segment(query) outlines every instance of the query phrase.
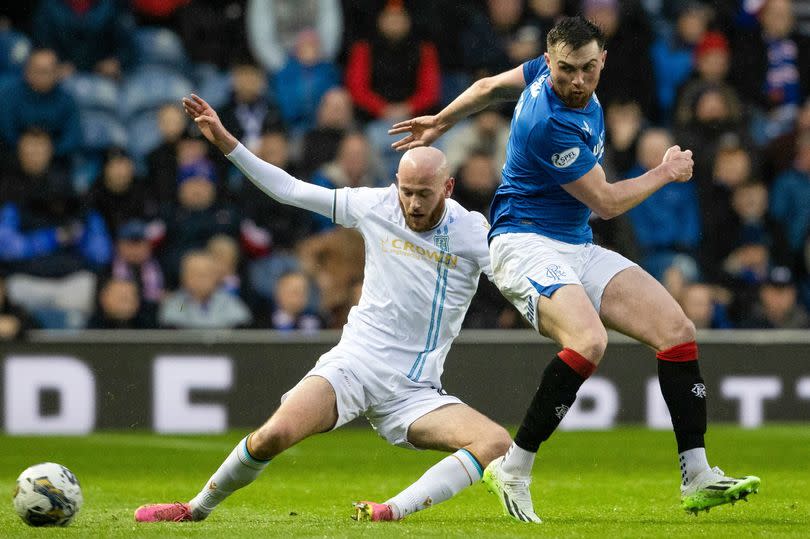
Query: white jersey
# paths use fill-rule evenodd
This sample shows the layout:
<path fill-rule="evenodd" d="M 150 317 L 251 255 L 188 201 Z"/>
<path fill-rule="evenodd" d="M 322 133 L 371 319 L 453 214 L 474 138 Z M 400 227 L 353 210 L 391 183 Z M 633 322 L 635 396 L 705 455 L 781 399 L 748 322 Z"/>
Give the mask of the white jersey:
<path fill-rule="evenodd" d="M 385 366 L 403 374 L 414 383 L 439 388 L 444 360 L 452 342 L 459 332 L 466 312 L 475 293 L 481 271 L 492 280 L 487 239 L 488 223 L 481 214 L 468 211 L 451 199 L 446 199 L 445 212 L 437 226 L 427 232 L 415 232 L 407 226 L 399 203 L 397 187 L 393 184 L 387 188 L 347 188 L 332 190 L 297 180 L 282 170 L 258 158 L 239 143 L 227 157 L 253 182 L 268 195 L 281 202 L 310 210 L 329 217 L 337 224 L 358 229 L 365 241 L 365 274 L 359 305 L 351 309 L 339 347 L 349 350 L 352 356 L 367 362 L 383 362 Z"/>
<path fill-rule="evenodd" d="M 365 240 L 365 267 L 361 298 L 358 305 L 352 308 L 340 344 L 351 346 L 359 356 L 388 363 L 413 381 L 439 387 L 444 361 L 452 342 L 458 334 L 467 310 L 476 291 L 482 270 L 491 279 L 490 260 L 486 236 L 489 228 L 486 220 L 480 213 L 468 211 L 452 199 L 446 199 L 444 215 L 434 228 L 425 232 L 416 232 L 407 226 L 399 203 L 397 187 L 393 184 L 387 188 L 343 188 L 335 191 L 333 220 L 342 226 L 357 228 Z"/>

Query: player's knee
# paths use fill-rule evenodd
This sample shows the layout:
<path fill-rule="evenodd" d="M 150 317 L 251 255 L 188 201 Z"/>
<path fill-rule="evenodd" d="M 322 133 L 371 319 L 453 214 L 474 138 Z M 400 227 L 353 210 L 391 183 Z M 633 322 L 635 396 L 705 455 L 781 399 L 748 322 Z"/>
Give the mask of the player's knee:
<path fill-rule="evenodd" d="M 512 440 L 508 432 L 502 427 L 498 425 L 490 430 L 487 435 L 481 438 L 478 443 L 474 444 L 470 451 L 475 455 L 482 467 L 486 467 L 490 462 L 496 458 L 504 455 L 510 447 Z"/>
<path fill-rule="evenodd" d="M 294 444 L 296 440 L 296 433 L 293 423 L 282 421 L 270 421 L 255 432 L 251 436 L 249 449 L 255 458 L 264 459 L 269 459 L 279 454 Z"/>
<path fill-rule="evenodd" d="M 608 339 L 606 330 L 602 327 L 597 330 L 589 331 L 582 335 L 578 335 L 572 346 L 568 346 L 593 363 L 598 364 L 601 360 L 607 347 Z"/>
<path fill-rule="evenodd" d="M 667 329 L 662 337 L 659 347 L 659 351 L 673 347 L 683 343 L 691 342 L 696 340 L 696 329 L 694 323 L 684 315 L 677 318 Z"/>

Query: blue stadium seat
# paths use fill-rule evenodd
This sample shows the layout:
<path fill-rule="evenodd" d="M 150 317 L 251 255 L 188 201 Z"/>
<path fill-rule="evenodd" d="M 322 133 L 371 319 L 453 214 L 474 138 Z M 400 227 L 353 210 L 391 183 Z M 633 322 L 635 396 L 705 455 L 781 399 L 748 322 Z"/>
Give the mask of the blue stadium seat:
<path fill-rule="evenodd" d="M 24 34 L 11 30 L 0 31 L 0 73 L 7 72 L 17 73 L 21 72 L 31 50 L 31 44 L 29 39 Z"/>
<path fill-rule="evenodd" d="M 95 110 L 83 110 L 80 115 L 80 122 L 82 127 L 83 139 L 83 149 L 94 151 L 103 150 L 114 146 L 127 147 L 127 130 L 115 115 L 108 112 Z"/>
<path fill-rule="evenodd" d="M 220 71 L 215 66 L 208 64 L 199 64 L 195 69 L 195 79 L 197 82 L 197 88 L 193 91 L 204 99 L 215 108 L 221 107 L 227 103 L 230 97 L 232 90 L 232 79 L 230 73 L 226 71 Z"/>
<path fill-rule="evenodd" d="M 179 70 L 184 70 L 188 68 L 189 61 L 182 42 L 178 35 L 169 29 L 156 27 L 143 27 L 136 30 L 135 37 L 139 65 L 146 66 L 164 66 Z"/>
<path fill-rule="evenodd" d="M 62 82 L 63 88 L 74 97 L 81 110 L 103 110 L 115 114 L 121 106 L 120 90 L 117 84 L 108 78 L 94 74 L 78 73 Z"/>
<path fill-rule="evenodd" d="M 167 102 L 178 103 L 182 97 L 192 92 L 192 85 L 186 77 L 176 71 L 166 68 L 148 66 L 140 68 L 126 78 L 123 87 L 123 117 L 130 118 L 139 112 L 159 107 Z"/>

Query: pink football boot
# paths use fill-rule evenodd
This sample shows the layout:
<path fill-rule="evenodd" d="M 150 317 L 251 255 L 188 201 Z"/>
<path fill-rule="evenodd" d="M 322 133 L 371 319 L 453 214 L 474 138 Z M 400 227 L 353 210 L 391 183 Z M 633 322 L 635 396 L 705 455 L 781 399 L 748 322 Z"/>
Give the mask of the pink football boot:
<path fill-rule="evenodd" d="M 134 517 L 136 522 L 167 522 L 172 521 L 176 522 L 193 521 L 190 505 L 185 503 L 176 502 L 169 504 L 158 504 L 144 505 L 135 510 Z"/>
<path fill-rule="evenodd" d="M 352 518 L 358 521 L 391 521 L 395 520 L 391 506 L 386 504 L 382 504 L 366 501 L 352 503 L 356 514 Z"/>

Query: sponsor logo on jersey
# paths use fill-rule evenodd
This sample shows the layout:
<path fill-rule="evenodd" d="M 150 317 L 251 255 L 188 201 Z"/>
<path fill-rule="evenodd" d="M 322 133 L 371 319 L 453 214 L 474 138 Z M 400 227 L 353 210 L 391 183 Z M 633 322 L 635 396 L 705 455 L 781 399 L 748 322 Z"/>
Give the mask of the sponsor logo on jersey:
<path fill-rule="evenodd" d="M 381 240 L 381 248 L 383 253 L 390 253 L 399 256 L 405 256 L 431 262 L 435 264 L 441 263 L 449 268 L 455 268 L 458 264 L 458 255 L 454 255 L 442 250 L 436 250 L 425 248 L 412 242 L 398 238 L 386 239 Z"/>
<path fill-rule="evenodd" d="M 553 165 L 558 168 L 565 168 L 574 163 L 579 156 L 580 152 L 579 147 L 573 147 L 563 151 L 552 155 L 551 160 Z"/>

